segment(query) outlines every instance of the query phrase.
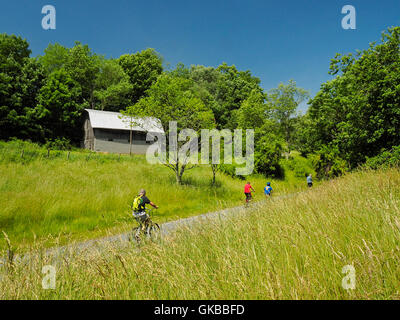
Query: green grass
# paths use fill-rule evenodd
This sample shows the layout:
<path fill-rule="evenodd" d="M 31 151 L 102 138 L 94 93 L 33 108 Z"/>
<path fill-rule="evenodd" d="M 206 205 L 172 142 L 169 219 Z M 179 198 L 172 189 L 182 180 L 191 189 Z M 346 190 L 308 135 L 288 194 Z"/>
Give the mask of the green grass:
<path fill-rule="evenodd" d="M 0 231 L 4 231 L 15 246 L 23 251 L 35 238 L 41 240 L 47 238 L 47 246 L 55 245 L 57 240 L 63 244 L 73 241 L 104 236 L 105 234 L 122 232 L 127 229 L 127 223 L 132 222 L 128 210 L 128 206 L 140 188 L 146 188 L 150 199 L 161 207 L 154 212 L 154 221 L 163 222 L 243 204 L 243 193 L 244 181 L 218 174 L 216 187 L 211 185 L 212 174 L 210 167 L 202 166 L 187 172 L 184 176 L 184 185 L 180 186 L 176 185 L 173 172 L 166 167 L 148 164 L 144 156 L 127 156 L 92 154 L 78 150 L 71 152 L 67 161 L 68 152 L 52 151 L 47 159 L 47 150 L 33 144 L 18 141 L 0 144 Z M 283 194 L 304 188 L 304 180 L 293 179 L 289 181 L 271 180 L 276 194 Z M 263 199 L 262 190 L 267 179 L 259 175 L 249 178 L 256 190 L 255 200 Z M 1 240 L 0 248 L 4 248 L 6 244 Z"/>
<path fill-rule="evenodd" d="M 272 200 L 265 208 L 244 211 L 242 215 L 230 219 L 202 224 L 190 230 L 181 230 L 161 243 L 148 243 L 138 252 L 129 248 L 117 251 L 111 247 L 105 252 L 80 255 L 57 267 L 56 290 L 44 290 L 41 286 L 42 277 L 41 266 L 50 263 L 40 256 L 27 266 L 16 265 L 0 282 L 0 299 L 400 299 L 400 291 L 400 174 L 399 170 L 391 169 L 383 171 L 366 171 L 350 174 L 289 198 Z M 342 286 L 342 268 L 346 265 L 353 265 L 356 272 L 356 286 L 354 290 L 345 290 Z"/>

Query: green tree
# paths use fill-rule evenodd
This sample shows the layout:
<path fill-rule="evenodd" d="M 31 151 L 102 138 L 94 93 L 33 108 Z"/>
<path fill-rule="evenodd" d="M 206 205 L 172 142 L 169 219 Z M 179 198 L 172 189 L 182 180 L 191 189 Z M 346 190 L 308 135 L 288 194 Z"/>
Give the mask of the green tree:
<path fill-rule="evenodd" d="M 297 120 L 294 124 L 294 133 L 292 139 L 293 149 L 299 151 L 304 157 L 308 154 L 311 154 L 318 150 L 317 141 L 312 137 L 315 137 L 315 133 L 312 131 L 316 128 L 312 125 L 312 121 L 308 113 L 298 116 Z"/>
<path fill-rule="evenodd" d="M 132 90 L 132 86 L 128 77 L 116 60 L 109 60 L 102 58 L 100 61 L 100 68 L 95 81 L 95 88 L 94 93 L 96 109 L 112 111 L 116 111 L 118 112 L 122 109 L 124 109 L 131 104 L 129 96 Z"/>
<path fill-rule="evenodd" d="M 82 96 L 89 104 L 91 108 L 112 111 L 119 111 L 131 104 L 130 97 L 133 87 L 130 83 L 130 79 L 118 62 L 118 60 L 108 59 L 93 53 L 88 46 L 77 42 L 73 48 L 69 49 L 59 44 L 50 44 L 45 50 L 44 55 L 39 57 L 40 62 L 49 74 L 54 71 L 64 69 L 68 71 L 72 78 L 79 83 L 82 89 Z"/>
<path fill-rule="evenodd" d="M 299 105 L 309 97 L 309 93 L 304 89 L 297 87 L 295 80 L 290 80 L 288 84 L 280 83 L 278 87 L 271 90 L 268 96 L 269 103 L 272 110 L 273 117 L 278 121 L 281 133 L 289 149 L 291 149 L 293 133 L 294 131 L 298 107 Z"/>
<path fill-rule="evenodd" d="M 251 75 L 251 71 L 238 71 L 235 66 L 228 66 L 225 62 L 217 68 L 198 66 L 193 66 L 190 68 L 189 77 L 194 80 L 197 85 L 207 91 L 210 96 L 203 95 L 203 102 L 208 103 L 213 111 L 218 128 L 221 129 L 225 128 L 232 129 L 236 128 L 235 117 L 232 117 L 234 111 L 239 109 L 243 101 L 247 99 L 253 90 L 262 93 L 263 91 L 260 85 L 260 79 Z M 181 74 L 185 74 L 184 70 L 180 70 Z M 208 102 L 205 101 L 204 98 L 207 98 Z"/>
<path fill-rule="evenodd" d="M 312 99 L 308 114 L 310 120 L 309 137 L 318 149 L 327 151 L 326 146 L 335 146 L 337 153 L 346 163 L 346 167 L 353 168 L 365 161 L 367 157 L 373 157 L 377 155 L 384 149 L 389 150 L 400 143 L 400 27 L 394 27 L 383 33 L 380 44 L 372 43 L 368 49 L 344 56 L 338 54 L 331 62 L 330 73 L 337 77 L 322 85 L 318 94 Z"/>
<path fill-rule="evenodd" d="M 163 70 L 161 56 L 153 49 L 150 48 L 134 54 L 126 54 L 121 56 L 118 61 L 124 72 L 128 75 L 132 86 L 132 90 L 130 95 L 131 103 L 137 103 L 141 97 L 145 96 L 146 90 L 148 90 L 157 79 Z"/>
<path fill-rule="evenodd" d="M 73 79 L 67 71 L 61 69 L 53 72 L 47 79 L 40 91 L 38 105 L 35 111 L 35 115 L 44 129 L 46 140 L 55 139 L 65 137 L 69 139 L 76 144 L 80 141 L 82 135 L 81 124 L 81 115 L 83 110 L 87 104 L 78 102 L 82 100 L 82 93 L 80 85 Z"/>
<path fill-rule="evenodd" d="M 92 52 L 88 45 L 83 45 L 79 42 L 76 42 L 74 47 L 69 50 L 68 60 L 65 65 L 65 69 L 69 74 L 72 79 L 80 85 L 82 92 L 82 97 L 88 104 L 90 108 L 95 109 L 95 102 L 94 95 L 96 79 L 100 69 L 100 57 Z"/>
<path fill-rule="evenodd" d="M 255 146 L 254 163 L 256 172 L 262 174 L 266 176 L 279 177 L 283 177 L 283 171 L 279 163 L 283 149 L 283 142 L 275 134 L 270 133 L 268 134 L 263 134 L 258 140 Z"/>
<path fill-rule="evenodd" d="M 317 175 L 317 179 L 327 179 L 342 175 L 349 169 L 346 162 L 342 157 L 339 150 L 337 145 L 330 144 L 332 145 L 325 145 L 321 147 L 313 158 L 314 165 Z"/>
<path fill-rule="evenodd" d="M 235 113 L 236 120 L 238 128 L 245 129 L 252 129 L 261 128 L 265 123 L 267 119 L 270 119 L 271 115 L 270 110 L 265 102 L 265 94 L 257 90 L 253 89 L 248 98 L 244 100 L 239 109 Z"/>
<path fill-rule="evenodd" d="M 39 131 L 31 116 L 31 112 L 36 105 L 38 92 L 42 84 L 44 77 L 44 71 L 40 64 L 33 58 L 29 58 L 30 53 L 28 41 L 14 35 L 0 34 L 0 139 L 7 139 L 11 137 L 16 137 L 24 139 L 36 139 Z"/>
<path fill-rule="evenodd" d="M 165 74 L 160 76 L 148 91 L 148 97 L 141 98 L 138 103 L 126 109 L 125 115 L 138 117 L 143 116 L 148 116 L 160 119 L 164 131 L 167 137 L 172 129 L 169 122 L 176 121 L 177 125 L 177 134 L 179 135 L 182 129 L 191 129 L 198 133 L 203 129 L 209 129 L 213 127 L 214 121 L 212 110 L 206 106 L 195 94 L 192 89 L 194 84 L 191 80 Z M 163 164 L 174 171 L 177 183 L 181 184 L 183 175 L 185 171 L 194 167 L 189 161 L 186 155 L 182 156 L 178 154 L 172 163 L 168 161 Z M 178 148 L 182 147 L 185 141 L 178 141 Z"/>
<path fill-rule="evenodd" d="M 64 68 L 68 61 L 69 55 L 69 49 L 57 43 L 51 44 L 44 50 L 44 54 L 38 57 L 39 62 L 40 62 L 48 74 L 52 73 L 54 71 Z"/>
<path fill-rule="evenodd" d="M 235 115 L 238 128 L 243 129 L 251 129 L 255 130 L 255 150 L 254 155 L 256 172 L 267 176 L 280 177 L 283 175 L 283 170 L 279 164 L 284 146 L 284 141 L 280 138 L 279 129 L 279 125 L 276 120 L 272 118 L 272 112 L 269 104 L 266 103 L 267 95 L 257 90 L 253 90 L 247 99 L 243 101 L 241 107 L 236 111 Z"/>
<path fill-rule="evenodd" d="M 228 66 L 225 62 L 217 68 L 217 69 L 222 76 L 217 80 L 217 95 L 216 99 L 218 103 L 219 109 L 215 110 L 216 119 L 218 124 L 222 128 L 226 127 L 232 129 L 236 127 L 231 116 L 233 111 L 239 109 L 243 101 L 249 97 L 250 93 L 254 90 L 261 92 L 264 92 L 260 86 L 260 79 L 251 75 L 251 71 L 238 71 L 235 66 Z"/>

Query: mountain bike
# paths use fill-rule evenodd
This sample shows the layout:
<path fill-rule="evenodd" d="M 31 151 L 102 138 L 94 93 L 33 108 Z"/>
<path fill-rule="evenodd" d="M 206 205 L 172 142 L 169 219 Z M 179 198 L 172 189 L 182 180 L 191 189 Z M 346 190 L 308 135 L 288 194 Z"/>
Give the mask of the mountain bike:
<path fill-rule="evenodd" d="M 244 207 L 246 208 L 250 206 L 250 204 L 253 200 L 253 196 L 252 194 L 249 196 L 251 197 L 245 200 L 245 204 Z"/>
<path fill-rule="evenodd" d="M 128 237 L 129 241 L 135 239 L 137 243 L 141 243 L 142 239 L 141 235 L 144 234 L 144 236 L 154 241 L 158 240 L 160 237 L 160 226 L 156 223 L 152 221 L 151 216 L 152 209 L 146 209 L 145 211 L 138 213 L 132 212 L 134 218 L 138 224 L 138 226 L 132 229 L 132 230 Z"/>

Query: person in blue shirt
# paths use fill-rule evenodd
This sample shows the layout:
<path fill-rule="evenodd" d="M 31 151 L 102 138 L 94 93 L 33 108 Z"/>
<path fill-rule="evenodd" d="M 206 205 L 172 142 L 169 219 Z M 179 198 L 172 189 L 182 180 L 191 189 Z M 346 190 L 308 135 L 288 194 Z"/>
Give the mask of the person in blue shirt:
<path fill-rule="evenodd" d="M 313 183 L 312 180 L 312 176 L 310 173 L 307 177 L 307 181 L 308 187 L 312 187 Z"/>
<path fill-rule="evenodd" d="M 264 189 L 264 193 L 267 199 L 271 196 L 273 190 L 271 186 L 271 183 L 269 182 L 267 182 L 267 184 Z"/>

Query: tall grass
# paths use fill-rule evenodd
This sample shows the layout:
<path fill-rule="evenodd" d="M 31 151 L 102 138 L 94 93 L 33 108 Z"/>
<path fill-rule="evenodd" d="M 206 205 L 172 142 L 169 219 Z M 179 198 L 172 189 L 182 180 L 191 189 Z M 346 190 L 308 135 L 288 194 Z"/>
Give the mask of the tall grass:
<path fill-rule="evenodd" d="M 28 266 L 15 266 L 0 282 L 0 299 L 226 299 L 399 299 L 400 285 L 400 172 L 394 169 L 384 171 L 366 171 L 350 174 L 293 197 L 273 200 L 258 209 L 243 211 L 241 215 L 224 220 L 217 219 L 188 230 L 182 230 L 160 243 L 148 243 L 138 252 L 132 248 L 118 249 L 111 247 L 105 252 L 77 256 L 57 267 L 57 286 L 55 290 L 44 290 L 41 286 L 42 277 L 41 266 L 50 262 L 39 258 Z M 342 286 L 342 268 L 346 265 L 353 265 L 356 271 L 356 286 L 354 290 L 345 290 Z"/>
<path fill-rule="evenodd" d="M 111 231 L 115 233 L 125 231 L 126 223 L 132 219 L 127 209 L 140 188 L 146 188 L 150 199 L 160 206 L 160 210 L 154 212 L 154 219 L 158 222 L 162 222 L 243 204 L 243 181 L 225 176 L 221 174 L 217 176 L 217 185 L 211 185 L 212 173 L 210 167 L 202 166 L 184 174 L 184 185 L 176 185 L 173 173 L 167 167 L 148 164 L 144 156 L 93 154 L 77 151 L 70 153 L 59 151 L 52 151 L 47 159 L 47 150 L 33 144 L 18 141 L 9 143 L 0 143 L 0 231 L 5 231 L 13 243 L 22 250 L 36 238 L 59 239 L 61 243 L 102 236 Z M 301 188 L 301 184 L 276 181 L 273 186 L 277 194 L 284 193 Z M 255 199 L 262 199 L 262 189 L 266 181 L 264 177 L 256 176 L 250 178 L 258 192 Z M 5 241 L 0 241 L 0 248 L 5 248 Z M 57 244 L 49 240 L 48 246 Z"/>

